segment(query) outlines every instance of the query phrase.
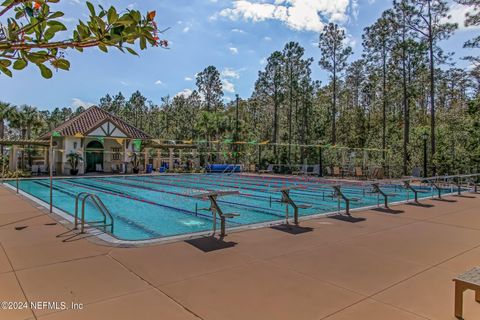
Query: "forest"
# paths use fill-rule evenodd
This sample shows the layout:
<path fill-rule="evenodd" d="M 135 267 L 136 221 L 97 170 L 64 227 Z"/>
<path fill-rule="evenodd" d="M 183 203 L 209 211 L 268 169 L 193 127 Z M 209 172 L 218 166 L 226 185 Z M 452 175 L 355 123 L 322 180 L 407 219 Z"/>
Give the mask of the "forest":
<path fill-rule="evenodd" d="M 465 43 L 463 47 L 471 49 L 471 56 L 454 58 L 468 60 L 468 68 L 458 68 L 453 62 L 453 53 L 442 51 L 442 42 L 453 35 L 458 25 L 448 22 L 449 4 L 443 0 L 394 0 L 390 9 L 383 12 L 376 22 L 364 29 L 361 58 L 352 60 L 352 49 L 347 45 L 345 30 L 333 23 L 327 24 L 319 36 L 318 57 L 306 57 L 304 48 L 298 42 L 290 42 L 269 56 L 263 70 L 259 71 L 251 97 L 225 102 L 220 73 L 216 66 L 207 66 L 196 75 L 196 90 L 190 93 L 164 97 L 159 101 L 152 102 L 138 91 L 126 98 L 121 92 L 107 94 L 98 101 L 98 106 L 118 116 L 159 139 L 198 143 L 217 142 L 209 147 L 209 162 L 219 161 L 219 152 L 232 158 L 232 153 L 225 154 L 224 149 L 231 149 L 238 161 L 255 161 L 251 146 L 264 142 L 260 163 L 316 163 L 319 150 L 367 150 L 378 164 L 387 166 L 398 175 L 410 175 L 412 168 L 422 167 L 424 139 L 428 139 L 428 175 L 479 172 L 480 154 L 480 58 L 476 55 L 480 46 L 480 36 Z M 4 101 L 0 105 L 0 137 L 32 139 L 80 113 L 84 109 L 56 108 L 51 111 L 42 111 L 32 106 L 13 106 Z M 480 0 L 455 0 L 472 8 L 465 18 L 465 26 L 480 26 Z M 320 68 L 329 75 L 329 81 L 324 84 L 312 78 L 312 68 Z"/>

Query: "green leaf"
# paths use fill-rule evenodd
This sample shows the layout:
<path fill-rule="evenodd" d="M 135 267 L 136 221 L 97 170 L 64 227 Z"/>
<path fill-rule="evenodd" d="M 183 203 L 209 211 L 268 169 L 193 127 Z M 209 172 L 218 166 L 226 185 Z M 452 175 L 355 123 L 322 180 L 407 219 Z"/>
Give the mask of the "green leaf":
<path fill-rule="evenodd" d="M 60 30 L 67 30 L 66 26 L 62 23 L 57 21 L 51 20 L 47 22 L 47 25 L 50 27 L 54 27 L 59 29 Z"/>
<path fill-rule="evenodd" d="M 130 54 L 138 56 L 138 53 L 136 51 L 129 47 L 126 47 L 127 50 Z"/>
<path fill-rule="evenodd" d="M 12 62 L 10 60 L 6 59 L 0 59 L 0 65 L 4 67 L 8 67 L 10 66 Z"/>
<path fill-rule="evenodd" d="M 25 7 L 25 12 L 29 17 L 33 17 L 33 9 L 30 7 Z"/>
<path fill-rule="evenodd" d="M 92 16 L 96 16 L 95 9 L 92 3 L 91 3 L 87 1 L 86 3 L 91 15 Z"/>
<path fill-rule="evenodd" d="M 142 50 L 146 49 L 146 38 L 142 36 L 140 39 L 140 49 Z"/>
<path fill-rule="evenodd" d="M 41 72 L 41 74 L 44 78 L 48 79 L 52 78 L 53 74 L 52 72 L 49 68 L 42 64 L 39 64 L 38 66 Z"/>
<path fill-rule="evenodd" d="M 0 65 L 0 72 L 2 72 L 7 75 L 7 76 L 12 77 L 12 72 L 8 69 L 6 68 L 2 65 Z"/>
<path fill-rule="evenodd" d="M 5 1 L 0 5 L 5 7 L 8 6 L 14 2 L 14 0 L 7 0 Z"/>
<path fill-rule="evenodd" d="M 67 70 L 67 72 L 70 68 L 70 62 L 64 59 L 58 59 L 54 61 L 53 60 L 52 65 L 55 67 L 63 70 Z"/>
<path fill-rule="evenodd" d="M 138 23 L 139 23 L 141 19 L 141 15 L 139 11 L 131 11 L 131 15 L 135 22 Z"/>
<path fill-rule="evenodd" d="M 26 60 L 22 59 L 21 59 L 14 61 L 13 68 L 16 70 L 20 70 L 24 69 L 27 65 L 28 64 Z"/>
<path fill-rule="evenodd" d="M 50 19 L 55 19 L 61 17 L 65 16 L 64 15 L 64 13 L 59 11 L 52 13 L 49 18 Z"/>
<path fill-rule="evenodd" d="M 99 44 L 98 47 L 100 50 L 106 53 L 108 52 L 108 51 L 107 47 L 103 44 Z"/>
<path fill-rule="evenodd" d="M 23 10 L 21 11 L 16 12 L 15 17 L 16 19 L 20 19 L 20 18 L 24 17 L 25 13 Z"/>
<path fill-rule="evenodd" d="M 111 24 L 115 23 L 118 19 L 118 15 L 115 8 L 113 6 L 109 8 L 107 15 L 107 20 L 109 24 Z"/>
<path fill-rule="evenodd" d="M 34 53 L 30 54 L 25 54 L 25 58 L 29 61 L 36 64 L 40 64 L 46 61 L 47 59 L 45 55 L 43 54 Z"/>

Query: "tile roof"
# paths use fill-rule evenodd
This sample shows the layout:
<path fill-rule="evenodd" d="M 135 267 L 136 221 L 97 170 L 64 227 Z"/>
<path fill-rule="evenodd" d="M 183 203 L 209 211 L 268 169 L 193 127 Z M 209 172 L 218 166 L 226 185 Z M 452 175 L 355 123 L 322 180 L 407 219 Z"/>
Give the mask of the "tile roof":
<path fill-rule="evenodd" d="M 61 136 L 74 136 L 78 134 L 86 135 L 107 121 L 109 121 L 113 124 L 130 138 L 135 139 L 142 139 L 147 140 L 152 138 L 151 136 L 139 129 L 129 124 L 120 118 L 96 106 L 92 106 L 80 114 L 69 120 L 68 120 L 50 132 L 43 135 L 40 139 L 49 139 L 53 131 L 59 132 Z"/>

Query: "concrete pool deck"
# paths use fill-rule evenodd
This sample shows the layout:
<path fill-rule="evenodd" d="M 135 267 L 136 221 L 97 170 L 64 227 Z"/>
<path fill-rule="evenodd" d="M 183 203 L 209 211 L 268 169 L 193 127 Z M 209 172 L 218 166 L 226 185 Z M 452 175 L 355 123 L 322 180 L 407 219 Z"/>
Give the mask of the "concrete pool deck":
<path fill-rule="evenodd" d="M 464 197 L 448 197 L 455 202 L 423 200 L 434 206 L 429 208 L 407 205 L 395 206 L 402 213 L 390 214 L 372 210 L 354 213 L 367 221 L 352 223 L 326 218 L 304 221 L 301 226 L 310 227 L 312 231 L 295 235 L 270 228 L 250 230 L 230 234 L 225 240 L 235 246 L 206 253 L 184 241 L 137 248 L 120 248 L 99 245 L 86 239 L 64 242 L 57 236 L 67 230 L 37 205 L 0 186 L 0 301 L 21 302 L 59 302 L 83 304 L 83 310 L 26 309 L 20 310 L 0 310 L 0 319 L 168 319 L 217 319 L 221 320 L 270 319 L 388 320 L 453 319 L 454 287 L 452 278 L 480 263 L 480 196 L 468 194 Z M 464 319 L 480 319 L 480 304 L 475 302 L 473 292 L 465 292 Z"/>

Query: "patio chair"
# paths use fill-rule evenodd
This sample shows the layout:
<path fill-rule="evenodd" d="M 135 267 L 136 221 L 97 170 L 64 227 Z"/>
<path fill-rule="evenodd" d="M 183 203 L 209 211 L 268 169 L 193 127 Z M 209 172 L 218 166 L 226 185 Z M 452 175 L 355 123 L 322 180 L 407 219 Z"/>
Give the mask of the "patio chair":
<path fill-rule="evenodd" d="M 98 172 L 103 172 L 103 169 L 102 164 L 96 164 L 95 169 L 96 167 L 95 171 Z"/>
<path fill-rule="evenodd" d="M 313 166 L 309 166 L 307 170 L 307 175 L 319 175 L 320 173 L 320 165 L 315 165 Z"/>
<path fill-rule="evenodd" d="M 361 178 L 365 178 L 366 180 L 366 176 L 363 171 L 361 167 L 355 167 L 355 177 L 361 179 Z"/>
<path fill-rule="evenodd" d="M 120 173 L 120 169 L 118 165 L 117 164 L 113 164 L 112 163 L 111 168 L 112 173 Z"/>
<path fill-rule="evenodd" d="M 259 173 L 273 173 L 273 165 L 271 164 L 269 164 L 266 170 L 259 170 Z"/>
<path fill-rule="evenodd" d="M 40 172 L 39 167 L 38 165 L 32 165 L 31 171 L 32 173 L 32 175 L 39 175 Z"/>
<path fill-rule="evenodd" d="M 331 167 L 326 167 L 326 170 L 327 176 L 332 176 L 332 171 Z"/>
<path fill-rule="evenodd" d="M 295 171 L 293 171 L 292 174 L 295 175 L 301 175 L 306 174 L 306 173 L 308 169 L 308 165 L 302 165 L 300 169 L 301 170 Z"/>
<path fill-rule="evenodd" d="M 335 166 L 333 168 L 333 176 L 337 177 L 341 176 L 341 171 L 339 167 Z"/>
<path fill-rule="evenodd" d="M 384 179 L 384 169 L 382 168 L 375 168 L 376 172 L 374 176 L 375 179 Z"/>
<path fill-rule="evenodd" d="M 40 165 L 38 171 L 36 171 L 41 173 L 39 174 L 47 174 L 48 172 L 47 166 L 43 165 Z M 55 170 L 55 166 L 53 166 L 54 168 Z"/>
<path fill-rule="evenodd" d="M 412 177 L 417 178 L 421 177 L 421 168 L 417 167 L 414 167 L 412 170 Z"/>

